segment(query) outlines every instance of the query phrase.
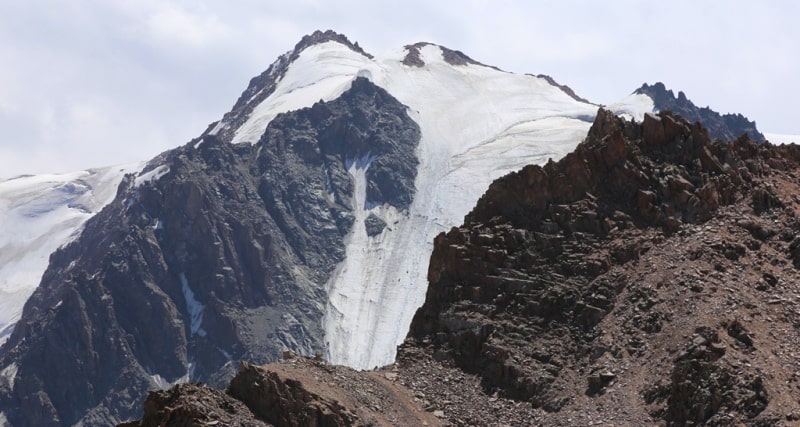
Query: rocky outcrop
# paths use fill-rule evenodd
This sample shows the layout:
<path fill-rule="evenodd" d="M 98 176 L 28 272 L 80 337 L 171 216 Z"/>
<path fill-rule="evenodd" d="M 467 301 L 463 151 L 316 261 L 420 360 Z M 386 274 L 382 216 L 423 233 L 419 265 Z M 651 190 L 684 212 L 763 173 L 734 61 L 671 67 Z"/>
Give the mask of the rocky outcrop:
<path fill-rule="evenodd" d="M 267 420 L 272 424 L 286 426 L 345 426 L 354 425 L 357 419 L 356 415 L 340 404 L 335 400 L 324 397 L 305 389 L 300 381 L 292 379 L 285 379 L 275 372 L 266 371 L 250 365 L 245 365 L 231 382 L 228 388 L 228 393 L 246 404 L 257 417 Z"/>
<path fill-rule="evenodd" d="M 587 103 L 591 103 L 590 101 L 576 94 L 572 88 L 568 86 L 563 84 L 559 84 L 555 79 L 548 75 L 544 74 L 540 74 L 535 77 L 541 78 L 545 80 L 550 84 L 557 87 L 569 96 L 577 101 Z"/>
<path fill-rule="evenodd" d="M 344 255 L 344 238 L 353 226 L 353 183 L 347 168 L 366 157 L 372 162 L 367 174 L 367 203 L 390 205 L 404 210 L 413 198 L 417 162 L 414 153 L 421 134 L 402 104 L 364 78 L 358 78 L 339 99 L 275 117 L 257 144 L 231 145 L 210 134 L 156 158 L 140 176 L 125 178 L 115 201 L 89 221 L 79 239 L 55 253 L 41 284 L 26 306 L 22 319 L 0 354 L 0 372 L 13 365 L 16 375 L 11 383 L 0 383 L 0 406 L 13 425 L 105 425 L 134 415 L 136 401 L 149 389 L 189 380 L 223 386 L 234 372 L 237 359 L 261 363 L 276 360 L 285 348 L 307 355 L 322 350 L 322 317 L 327 296 L 323 287 Z"/>
<path fill-rule="evenodd" d="M 118 427 L 168 427 L 199 426 L 260 427 L 272 426 L 257 418 L 244 403 L 222 391 L 197 383 L 184 383 L 175 386 L 168 390 L 150 392 L 145 402 L 142 420 L 122 423 Z"/>
<path fill-rule="evenodd" d="M 406 355 L 423 353 L 481 378 L 481 388 L 490 396 L 528 402 L 540 411 L 535 419 L 547 425 L 582 425 L 611 417 L 625 425 L 643 425 L 662 419 L 674 426 L 692 423 L 765 425 L 800 415 L 798 404 L 789 402 L 795 377 L 791 353 L 781 350 L 798 338 L 796 316 L 784 314 L 800 308 L 800 304 L 783 297 L 797 292 L 800 273 L 790 266 L 795 252 L 789 242 L 800 230 L 796 225 L 798 147 L 761 144 L 744 137 L 728 143 L 710 139 L 700 124 L 690 124 L 670 113 L 647 115 L 641 124 L 629 122 L 601 109 L 585 141 L 562 161 L 527 167 L 494 182 L 461 226 L 437 237 L 429 271 L 430 284 L 424 305 L 415 315 L 409 340 L 397 356 L 412 369 L 424 361 Z M 757 346 L 755 337 L 769 334 L 769 345 Z M 441 378 L 431 377 L 429 383 L 442 394 Z M 775 327 L 788 334 L 779 337 L 768 332 Z M 786 225 L 778 232 L 773 221 Z"/>
<path fill-rule="evenodd" d="M 419 42 L 414 44 L 405 46 L 406 54 L 402 62 L 405 66 L 423 67 L 425 64 L 421 57 L 420 49 L 426 46 L 435 46 L 439 48 L 443 58 L 446 63 L 457 66 L 476 65 L 497 69 L 496 67 L 488 66 L 479 62 L 474 60 L 462 52 L 457 50 L 453 50 L 446 47 L 426 42 Z"/>
<path fill-rule="evenodd" d="M 721 115 L 707 107 L 699 108 L 680 90 L 676 98 L 672 90 L 667 90 L 663 83 L 659 82 L 652 85 L 645 84 L 633 93 L 648 95 L 654 102 L 656 111 L 670 111 L 680 115 L 690 122 L 699 121 L 706 128 L 710 137 L 725 140 L 732 140 L 744 134 L 755 141 L 764 142 L 766 137 L 758 131 L 755 122 L 749 120 L 741 114 L 725 114 Z"/>
<path fill-rule="evenodd" d="M 423 425 L 435 426 L 440 424 L 435 415 L 424 411 L 408 390 L 395 383 L 398 374 L 392 371 L 365 373 L 342 367 L 325 365 L 323 361 L 300 357 L 287 353 L 288 359 L 270 365 L 256 366 L 245 363 L 224 392 L 199 384 L 180 384 L 166 391 L 151 392 L 145 401 L 141 420 L 124 423 L 119 426 L 131 427 L 203 425 L 269 425 L 293 427 L 319 427 Z"/>

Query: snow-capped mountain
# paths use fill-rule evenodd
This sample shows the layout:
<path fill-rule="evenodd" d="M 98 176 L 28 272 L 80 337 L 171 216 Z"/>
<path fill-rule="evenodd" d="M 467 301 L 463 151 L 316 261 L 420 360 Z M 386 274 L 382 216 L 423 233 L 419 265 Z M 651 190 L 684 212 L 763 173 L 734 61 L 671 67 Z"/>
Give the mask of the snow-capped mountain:
<path fill-rule="evenodd" d="M 585 135 L 596 110 L 594 105 L 578 101 L 543 78 L 508 73 L 476 63 L 436 45 L 423 44 L 396 50 L 371 58 L 337 41 L 327 41 L 306 48 L 288 68 L 271 95 L 253 107 L 247 121 L 232 132 L 232 142 L 257 142 L 268 124 L 277 114 L 322 100 L 332 100 L 349 88 L 354 78 L 362 76 L 385 89 L 410 109 L 410 113 L 420 126 L 422 135 L 417 152 L 419 163 L 415 185 L 417 193 L 407 211 L 403 212 L 388 206 L 371 203 L 361 194 L 355 194 L 356 223 L 346 241 L 346 257 L 326 286 L 329 298 L 326 309 L 325 328 L 326 357 L 332 362 L 359 368 L 370 368 L 392 363 L 396 347 L 405 337 L 412 315 L 424 299 L 428 261 L 434 236 L 460 222 L 492 180 L 524 165 L 560 158 L 575 147 Z M 380 235 L 369 236 L 361 224 L 371 213 L 389 225 Z M 363 172 L 370 167 L 368 162 L 350 172 L 359 190 Z M 214 130 L 232 129 L 230 122 L 223 120 Z"/>
<path fill-rule="evenodd" d="M 87 179 L 69 186 L 80 174 L 35 190 L 42 178 L 0 183 L 2 195 L 20 187 L 48 198 L 53 214 L 19 227 L 39 227 L 49 246 L 34 244 L 18 249 L 26 264 L 39 260 L 25 283 L 29 293 L 16 299 L 7 312 L 13 314 L 41 278 L 8 342 L 0 350 L 0 415 L 19 425 L 105 425 L 133 416 L 145 391 L 188 379 L 223 385 L 236 368 L 236 361 L 266 362 L 280 357 L 282 349 L 306 354 L 323 353 L 328 361 L 361 369 L 390 364 L 425 296 L 429 261 L 435 236 L 461 223 L 492 181 L 527 164 L 540 164 L 563 157 L 585 138 L 598 108 L 546 76 L 516 75 L 476 62 L 460 52 L 423 42 L 372 56 L 336 32 L 319 32 L 307 37 L 252 81 L 230 112 L 194 140 L 143 164 L 99 172 L 97 184 Z M 639 92 L 609 108 L 636 118 L 660 108 L 653 96 Z M 32 205 L 15 192 L 13 209 L 2 213 L 8 218 L 22 218 Z M 55 218 L 80 206 L 89 206 L 78 220 L 57 227 Z M 85 201 L 89 187 L 95 190 L 95 204 Z M 64 244 L 50 256 L 49 266 L 40 259 Z M 13 274 L 23 270 L 3 262 Z M 15 233 L 7 239 L 19 244 Z"/>

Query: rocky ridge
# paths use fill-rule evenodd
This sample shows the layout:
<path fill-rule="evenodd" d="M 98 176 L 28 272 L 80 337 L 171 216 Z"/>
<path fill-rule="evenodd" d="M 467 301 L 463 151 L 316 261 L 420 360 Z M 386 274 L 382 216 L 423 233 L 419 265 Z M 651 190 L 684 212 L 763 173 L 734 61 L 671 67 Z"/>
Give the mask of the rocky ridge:
<path fill-rule="evenodd" d="M 264 366 L 245 364 L 224 392 L 199 384 L 180 384 L 169 390 L 151 392 L 145 401 L 142 420 L 120 424 L 120 426 L 133 427 L 200 425 L 352 426 L 393 426 L 402 425 L 437 426 L 441 423 L 434 413 L 425 411 L 418 399 L 399 383 L 397 372 L 390 370 L 365 373 L 339 366 L 329 366 L 320 360 L 298 357 L 288 352 L 285 360 Z"/>
<path fill-rule="evenodd" d="M 703 123 L 710 137 L 725 140 L 732 140 L 746 133 L 752 139 L 759 142 L 765 141 L 764 135 L 758 131 L 755 122 L 749 120 L 741 114 L 720 114 L 707 107 L 699 108 L 679 90 L 677 98 L 672 90 L 667 90 L 663 83 L 659 82 L 652 85 L 644 84 L 633 93 L 647 95 L 653 100 L 656 111 L 669 111 L 679 114 L 686 119 L 693 122 L 697 121 Z"/>
<path fill-rule="evenodd" d="M 541 409 L 534 419 L 547 425 L 648 424 L 661 420 L 672 426 L 690 423 L 768 425 L 800 420 L 800 403 L 796 399 L 800 355 L 791 345 L 800 338 L 800 277 L 793 263 L 798 210 L 798 147 L 761 145 L 745 137 L 726 143 L 710 139 L 699 124 L 692 125 L 669 113 L 646 116 L 641 126 L 601 110 L 585 142 L 563 160 L 540 167 L 534 165 L 495 181 L 465 221 L 465 225 L 437 238 L 429 274 L 430 285 L 426 301 L 415 317 L 408 346 L 425 348 L 436 358 L 480 377 L 482 389 Z"/>

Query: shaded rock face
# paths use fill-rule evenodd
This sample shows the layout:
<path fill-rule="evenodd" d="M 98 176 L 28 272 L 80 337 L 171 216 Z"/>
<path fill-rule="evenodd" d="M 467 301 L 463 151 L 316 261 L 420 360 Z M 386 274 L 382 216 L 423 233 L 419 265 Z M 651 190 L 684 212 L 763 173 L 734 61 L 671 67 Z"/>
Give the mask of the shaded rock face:
<path fill-rule="evenodd" d="M 649 95 L 653 100 L 657 111 L 670 111 L 678 114 L 690 121 L 699 121 L 706 127 L 710 137 L 725 140 L 732 140 L 744 134 L 755 141 L 763 142 L 767 139 L 759 132 L 754 121 L 749 120 L 741 114 L 725 114 L 721 115 L 707 107 L 699 108 L 687 98 L 683 92 L 679 92 L 677 98 L 671 90 L 667 90 L 663 83 L 659 82 L 653 85 L 645 84 L 633 93 Z"/>
<path fill-rule="evenodd" d="M 462 225 L 436 238 L 428 276 L 430 284 L 425 303 L 415 315 L 406 349 L 400 347 L 399 360 L 417 346 L 433 353 L 434 357 L 480 376 L 486 393 L 529 402 L 544 411 L 543 423 L 566 421 L 556 414 L 576 406 L 583 415 L 598 400 L 593 416 L 622 415 L 619 396 L 629 404 L 632 425 L 659 419 L 678 425 L 708 421 L 721 425 L 734 421 L 767 424 L 794 407 L 765 410 L 776 395 L 791 396 L 792 369 L 775 360 L 775 350 L 796 338 L 794 332 L 761 354 L 752 345 L 752 337 L 736 319 L 743 314 L 730 308 L 743 303 L 757 319 L 774 310 L 758 292 L 795 292 L 796 270 L 784 268 L 797 251 L 785 243 L 798 233 L 795 208 L 786 208 L 786 195 L 794 192 L 800 150 L 795 146 L 776 147 L 743 137 L 731 142 L 711 141 L 703 128 L 668 112 L 646 116 L 641 124 L 629 122 L 601 109 L 585 141 L 559 162 L 527 167 L 494 182 Z M 793 330 L 792 318 L 781 315 L 783 330 Z M 783 232 L 769 229 L 775 220 L 788 225 Z M 770 177 L 780 183 L 784 196 L 770 186 Z M 767 388 L 765 375 L 780 377 Z M 741 288 L 736 295 L 734 277 L 738 272 Z M 770 240 L 784 232 L 783 242 Z M 775 326 L 758 321 L 759 328 Z M 692 270 L 684 272 L 679 260 Z"/>
<path fill-rule="evenodd" d="M 326 299 L 324 285 L 344 255 L 343 240 L 353 225 L 352 203 L 353 183 L 346 169 L 359 158 L 374 159 L 367 175 L 367 202 L 406 208 L 413 198 L 417 162 L 413 154 L 420 136 L 418 126 L 407 116 L 405 106 L 365 79 L 357 79 L 339 99 L 276 117 L 256 145 L 231 145 L 210 134 L 151 161 L 153 172 L 164 175 L 145 183 L 126 177 L 115 201 L 91 220 L 78 240 L 56 252 L 39 288 L 26 305 L 21 321 L 0 354 L 0 370 L 14 364 L 18 372 L 13 383 L 0 383 L 0 406 L 14 426 L 70 425 L 81 420 L 86 425 L 105 425 L 132 416 L 144 391 L 166 382 L 197 380 L 220 386 L 234 373 L 236 359 L 262 363 L 276 359 L 284 348 L 308 355 L 322 350 L 321 320 Z"/>

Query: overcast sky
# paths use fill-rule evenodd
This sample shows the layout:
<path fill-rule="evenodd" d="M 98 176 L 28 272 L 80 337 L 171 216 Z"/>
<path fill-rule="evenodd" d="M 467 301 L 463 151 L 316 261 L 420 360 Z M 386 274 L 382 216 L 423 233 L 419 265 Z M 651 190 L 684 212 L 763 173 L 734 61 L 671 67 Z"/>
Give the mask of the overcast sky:
<path fill-rule="evenodd" d="M 739 112 L 756 121 L 762 132 L 800 134 L 797 104 L 800 94 L 800 2 L 787 1 L 499 1 L 331 1 L 291 1 L 43 0 L 0 0 L 0 178 L 26 173 L 61 172 L 147 159 L 162 151 L 187 142 L 228 111 L 251 78 L 261 72 L 305 35 L 319 28 L 340 31 L 372 54 L 419 41 L 429 41 L 460 50 L 478 61 L 517 73 L 548 74 L 595 103 L 611 103 L 625 96 L 645 82 L 663 81 L 670 89 L 683 91 L 696 103 L 723 112 Z"/>

